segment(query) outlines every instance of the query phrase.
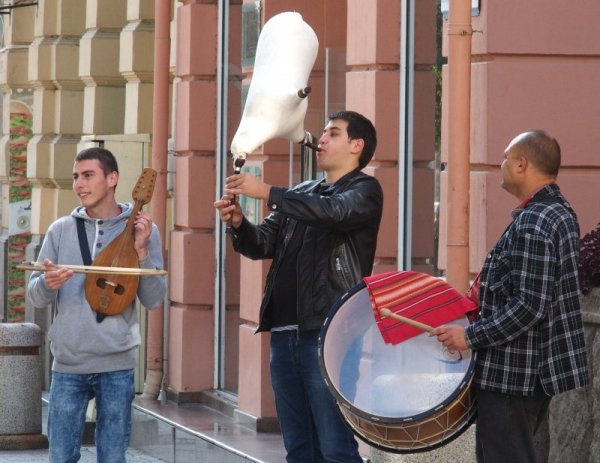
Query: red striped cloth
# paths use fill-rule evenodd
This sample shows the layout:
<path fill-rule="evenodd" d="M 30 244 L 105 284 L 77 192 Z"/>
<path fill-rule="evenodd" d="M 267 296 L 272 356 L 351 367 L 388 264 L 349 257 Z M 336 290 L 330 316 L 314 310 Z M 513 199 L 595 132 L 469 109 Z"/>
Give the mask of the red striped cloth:
<path fill-rule="evenodd" d="M 411 271 L 401 271 L 381 274 L 363 278 L 368 290 L 372 308 L 377 325 L 385 342 L 394 345 L 422 333 L 422 331 L 407 324 L 389 317 L 382 317 L 379 311 L 383 308 L 387 308 L 392 312 L 434 327 L 444 324 L 463 317 L 466 313 L 476 309 L 476 304 L 462 295 L 451 286 L 444 281 L 427 274 Z"/>

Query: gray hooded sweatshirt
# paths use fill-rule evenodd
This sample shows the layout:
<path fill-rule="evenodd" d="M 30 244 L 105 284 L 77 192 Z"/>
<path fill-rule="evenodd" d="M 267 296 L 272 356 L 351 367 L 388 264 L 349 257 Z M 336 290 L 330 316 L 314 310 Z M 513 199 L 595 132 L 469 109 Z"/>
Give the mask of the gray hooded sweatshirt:
<path fill-rule="evenodd" d="M 57 291 L 50 290 L 46 284 L 43 272 L 32 272 L 28 287 L 28 297 L 34 307 L 44 307 L 56 300 L 56 313 L 48 335 L 51 342 L 51 350 L 54 357 L 53 370 L 62 373 L 89 374 L 123 370 L 135 368 L 140 336 L 136 310 L 133 304 L 119 315 L 106 316 L 101 323 L 97 322 L 96 315 L 87 302 L 84 290 L 85 274 L 76 273 Z M 37 260 L 42 263 L 45 257 L 58 264 L 82 265 L 83 261 L 78 240 L 76 218 L 83 218 L 92 259 L 124 230 L 128 218 L 132 211 L 131 203 L 119 204 L 121 215 L 106 219 L 89 218 L 84 207 L 77 207 L 71 214 L 55 221 L 49 228 Z M 136 296 L 147 309 L 157 308 L 163 301 L 166 289 L 166 278 L 162 276 L 141 276 Z M 161 238 L 157 228 L 153 223 L 148 249 L 149 255 L 139 262 L 140 268 L 163 269 Z"/>

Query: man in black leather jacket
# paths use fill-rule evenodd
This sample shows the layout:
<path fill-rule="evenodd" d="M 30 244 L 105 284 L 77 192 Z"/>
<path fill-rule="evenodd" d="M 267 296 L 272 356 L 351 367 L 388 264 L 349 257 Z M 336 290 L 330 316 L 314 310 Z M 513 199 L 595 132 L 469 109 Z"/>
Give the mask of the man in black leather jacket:
<path fill-rule="evenodd" d="M 275 395 L 276 406 L 289 462 L 361 462 L 356 442 L 344 422 L 320 373 L 318 359 L 318 335 L 326 314 L 335 301 L 364 277 L 371 274 L 383 204 L 383 193 L 378 181 L 373 177 L 361 172 L 373 156 L 377 142 L 375 129 L 370 121 L 360 114 L 349 110 L 331 114 L 319 142 L 318 165 L 326 174 L 323 180 L 305 182 L 291 189 L 267 185 L 248 173 L 237 174 L 227 178 L 224 196 L 214 204 L 224 222 L 231 221 L 233 246 L 236 251 L 251 259 L 273 259 L 267 278 L 258 331 L 271 331 L 271 379 Z M 238 204 L 231 204 L 232 195 L 244 195 L 266 201 L 271 214 L 259 225 L 254 225 L 244 218 Z"/>

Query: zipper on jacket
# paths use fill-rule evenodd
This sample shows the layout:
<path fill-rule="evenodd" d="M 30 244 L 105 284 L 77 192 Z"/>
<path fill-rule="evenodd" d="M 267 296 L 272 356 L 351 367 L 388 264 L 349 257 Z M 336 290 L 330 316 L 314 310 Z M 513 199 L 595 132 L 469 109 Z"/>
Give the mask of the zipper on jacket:
<path fill-rule="evenodd" d="M 342 263 L 340 257 L 336 257 L 336 269 L 339 273 L 342 279 L 342 281 L 348 290 L 351 286 L 352 286 L 345 270 L 345 267 L 342 266 Z"/>

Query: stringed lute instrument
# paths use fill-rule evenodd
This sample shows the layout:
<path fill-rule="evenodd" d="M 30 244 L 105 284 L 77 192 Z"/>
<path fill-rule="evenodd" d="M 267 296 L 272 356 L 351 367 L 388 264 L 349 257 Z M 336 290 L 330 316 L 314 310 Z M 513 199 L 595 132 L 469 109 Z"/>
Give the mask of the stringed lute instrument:
<path fill-rule="evenodd" d="M 151 200 L 157 175 L 156 171 L 150 168 L 145 168 L 139 178 L 132 192 L 134 203 L 133 209 L 123 232 L 112 241 L 92 262 L 91 266 L 133 268 L 139 268 L 138 256 L 134 247 L 135 235 L 134 224 L 137 214 L 141 210 L 142 206 Z M 139 275 L 121 273 L 117 274 L 106 272 L 108 273 L 90 273 L 86 276 L 85 289 L 86 298 L 92 309 L 105 315 L 116 315 L 124 311 L 132 302 L 136 296 L 139 283 Z"/>

